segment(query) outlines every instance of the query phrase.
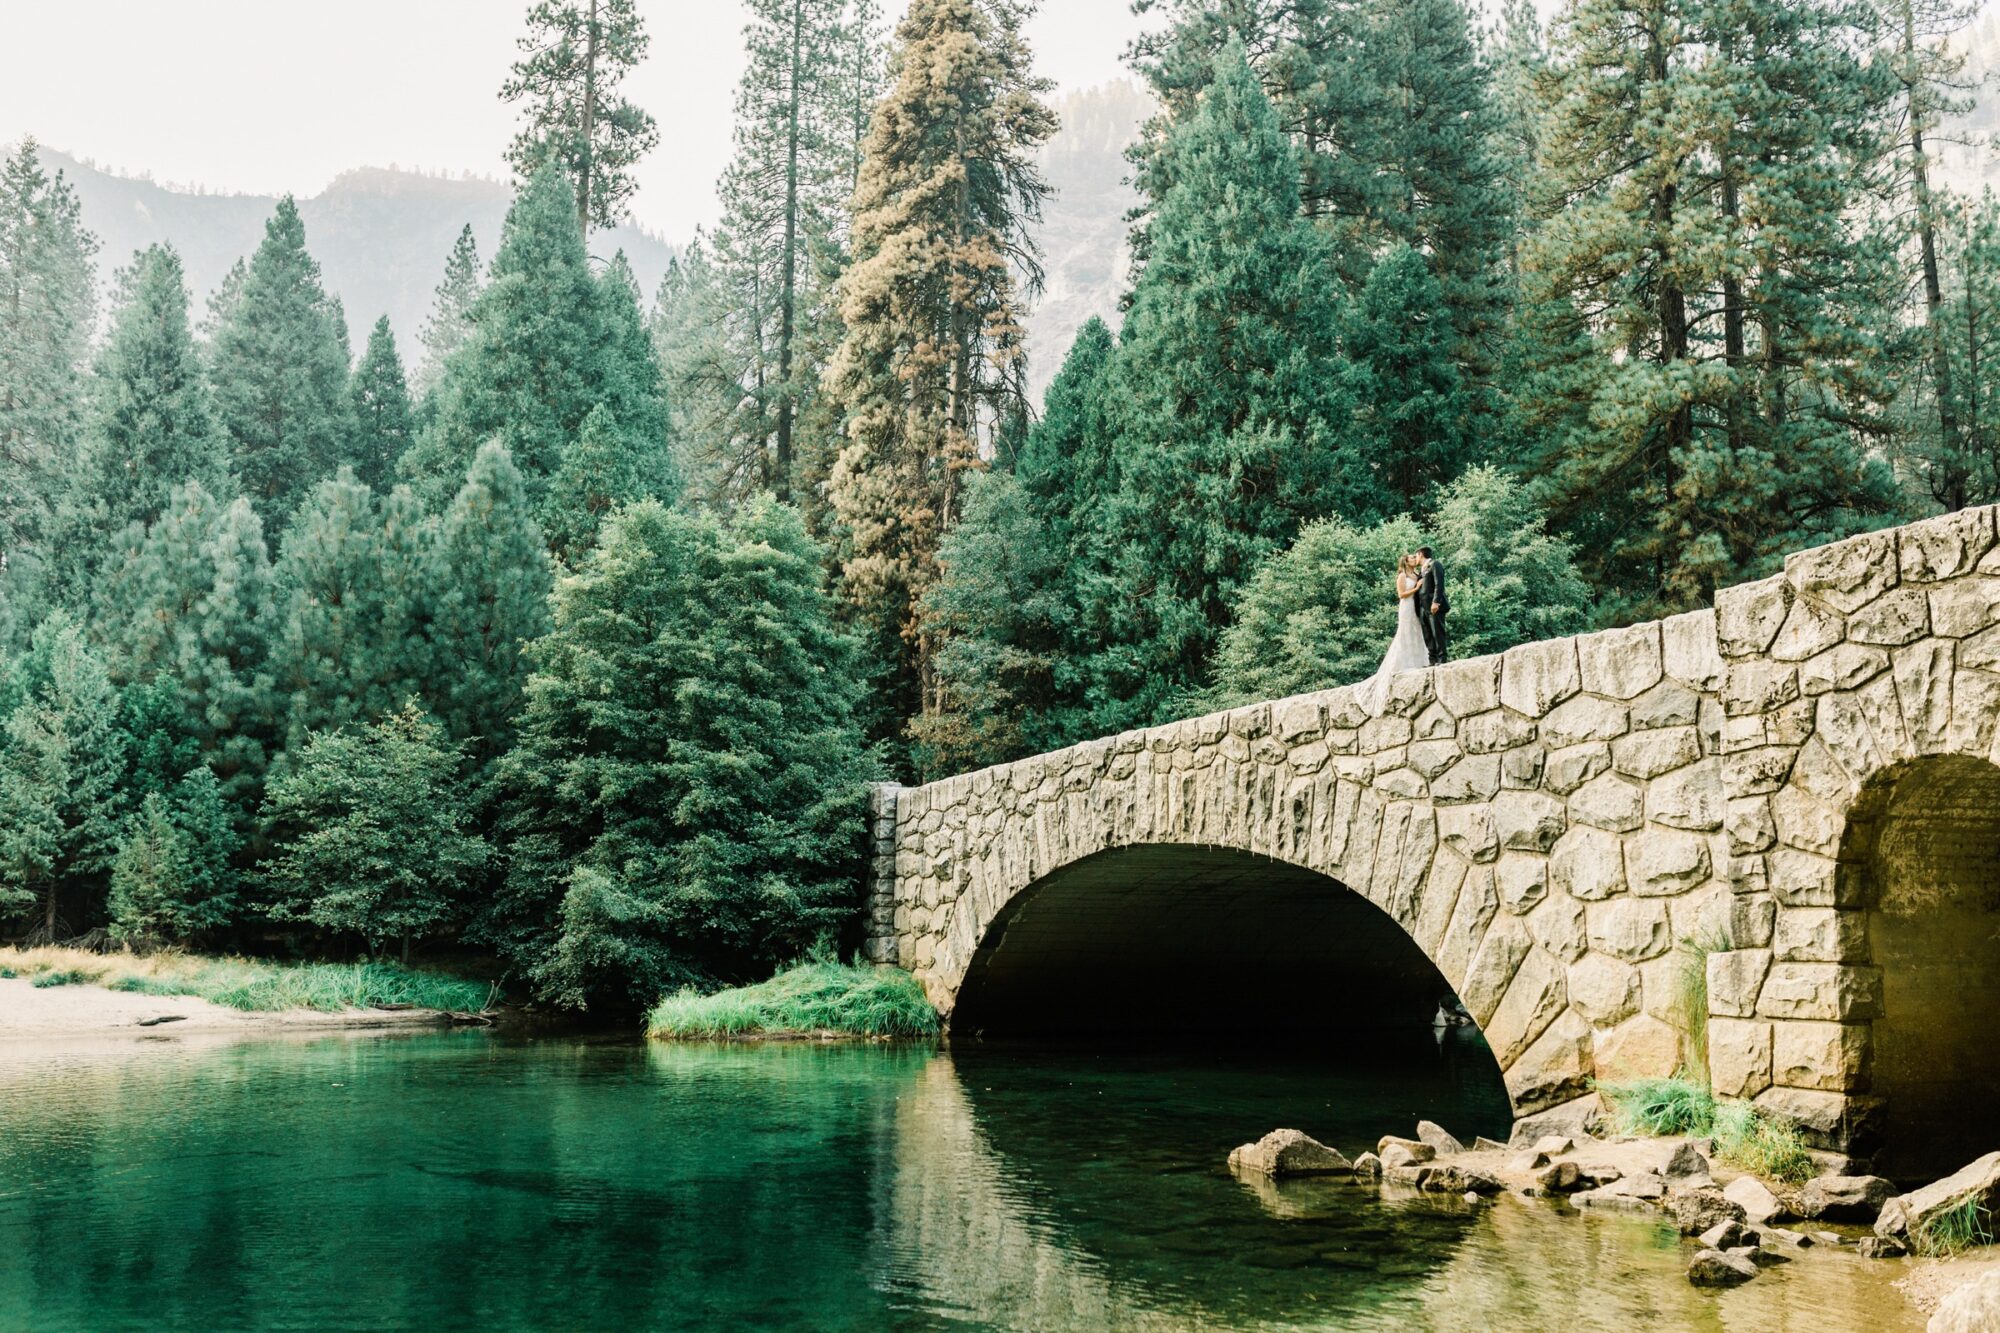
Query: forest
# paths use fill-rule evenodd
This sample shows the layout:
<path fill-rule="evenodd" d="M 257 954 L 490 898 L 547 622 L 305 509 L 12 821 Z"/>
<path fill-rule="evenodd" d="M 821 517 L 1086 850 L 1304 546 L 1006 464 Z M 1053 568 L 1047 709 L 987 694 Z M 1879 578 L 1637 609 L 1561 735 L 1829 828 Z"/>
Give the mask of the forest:
<path fill-rule="evenodd" d="M 720 223 L 685 249 L 651 295 L 601 246 L 661 128 L 618 90 L 650 41 L 637 0 L 537 0 L 499 94 L 519 111 L 514 202 L 490 259 L 463 233 L 415 337 L 378 319 L 357 355 L 291 199 L 204 304 L 168 245 L 135 252 L 99 292 L 92 222 L 27 140 L 0 164 L 0 921 L 15 938 L 322 957 L 480 955 L 549 1007 L 629 1010 L 678 989 L 745 981 L 855 930 L 867 782 L 929 779 L 1135 727 L 1364 677 L 1392 635 L 1395 555 L 1428 542 L 1453 573 L 1457 655 L 1694 608 L 1803 545 L 2000 498 L 2000 410 L 1985 363 L 2000 313 L 2000 201 L 1945 189 L 1934 156 L 1975 97 L 1955 41 L 1973 14 L 1949 0 L 1568 0 L 1546 25 L 1520 0 L 1489 23 L 1461 0 L 1134 0 L 1151 24 L 1127 55 L 1158 107 L 1130 148 L 1132 278 L 1118 325 L 1085 323 L 1042 401 L 1031 401 L 1022 322 L 1042 287 L 1034 230 L 1049 191 L 1037 154 L 1058 127 L 1023 31 L 1033 0 L 913 0 L 892 29 L 874 0 L 753 0 Z"/>

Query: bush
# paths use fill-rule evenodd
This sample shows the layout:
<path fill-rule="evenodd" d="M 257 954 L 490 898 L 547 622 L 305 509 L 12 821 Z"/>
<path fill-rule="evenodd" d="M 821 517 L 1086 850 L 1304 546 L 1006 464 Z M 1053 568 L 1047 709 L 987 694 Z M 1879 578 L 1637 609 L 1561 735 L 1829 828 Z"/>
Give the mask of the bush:
<path fill-rule="evenodd" d="M 1718 1157 L 1744 1169 L 1774 1179 L 1801 1183 L 1815 1175 L 1816 1168 L 1795 1127 L 1786 1121 L 1760 1113 L 1746 1102 L 1727 1102 L 1718 1107 L 1713 1128 Z"/>
<path fill-rule="evenodd" d="M 1599 1085 L 1598 1091 L 1612 1104 L 1620 1133 L 1649 1135 L 1706 1135 L 1713 1129 L 1717 1112 L 1716 1100 L 1706 1087 L 1685 1078 L 1639 1080 L 1627 1083 Z"/>
<path fill-rule="evenodd" d="M 486 983 L 445 976 L 383 962 L 299 964 L 278 963 L 238 958 L 210 958 L 168 951 L 140 957 L 125 953 L 92 954 L 68 947 L 7 951 L 8 965 L 0 968 L 0 976 L 28 975 L 38 987 L 97 983 L 113 991 L 156 996 L 192 996 L 242 1011 L 273 1012 L 297 1009 L 337 1012 L 358 1008 L 407 1007 L 454 1011 L 480 1011 L 498 999 L 495 988 Z"/>
<path fill-rule="evenodd" d="M 820 960 L 805 961 L 781 971 L 764 983 L 706 994 L 687 988 L 661 1001 L 648 1017 L 648 1035 L 666 1038 L 715 1038 L 750 1034 L 832 1032 L 851 1036 L 911 1038 L 933 1037 L 939 1030 L 939 1018 L 916 979 L 902 970 Z"/>
<path fill-rule="evenodd" d="M 1794 1125 L 1782 1119 L 1764 1114 L 1745 1101 L 1718 1101 L 1705 1086 L 1685 1077 L 1598 1085 L 1597 1090 L 1612 1106 L 1619 1131 L 1628 1134 L 1714 1136 L 1717 1157 L 1747 1171 L 1782 1181 L 1800 1182 L 1813 1176 L 1816 1167 Z"/>
<path fill-rule="evenodd" d="M 82 971 L 72 970 L 46 972 L 34 978 L 31 984 L 35 988 L 50 988 L 83 984 L 89 980 Z"/>

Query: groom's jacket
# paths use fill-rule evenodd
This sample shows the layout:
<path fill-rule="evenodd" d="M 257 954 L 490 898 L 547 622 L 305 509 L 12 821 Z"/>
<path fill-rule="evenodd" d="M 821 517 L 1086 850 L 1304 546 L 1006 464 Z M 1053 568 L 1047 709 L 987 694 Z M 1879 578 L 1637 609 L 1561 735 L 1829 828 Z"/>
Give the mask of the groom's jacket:
<path fill-rule="evenodd" d="M 1446 591 L 1445 577 L 1441 562 L 1433 558 L 1423 571 L 1419 591 L 1420 609 L 1427 612 L 1432 605 L 1438 606 L 1438 615 L 1450 612 L 1450 601 Z"/>

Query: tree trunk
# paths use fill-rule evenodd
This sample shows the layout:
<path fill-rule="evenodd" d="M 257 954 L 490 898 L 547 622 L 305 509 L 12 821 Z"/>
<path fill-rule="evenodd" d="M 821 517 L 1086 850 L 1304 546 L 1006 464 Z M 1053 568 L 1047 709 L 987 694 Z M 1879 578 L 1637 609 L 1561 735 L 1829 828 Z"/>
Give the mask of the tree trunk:
<path fill-rule="evenodd" d="M 585 81 L 579 161 L 578 207 L 580 227 L 587 237 L 591 224 L 594 131 L 596 114 L 596 71 L 599 37 L 598 0 L 589 0 L 586 32 Z"/>
<path fill-rule="evenodd" d="M 775 492 L 781 501 L 790 501 L 793 464 L 793 430 L 794 424 L 792 370 L 794 352 L 799 193 L 801 59 L 804 0 L 793 0 L 790 60 L 788 70 L 787 144 L 778 361 L 778 407 Z"/>
<path fill-rule="evenodd" d="M 411 937 L 406 931 L 401 938 L 401 962 L 405 967 L 410 963 Z"/>

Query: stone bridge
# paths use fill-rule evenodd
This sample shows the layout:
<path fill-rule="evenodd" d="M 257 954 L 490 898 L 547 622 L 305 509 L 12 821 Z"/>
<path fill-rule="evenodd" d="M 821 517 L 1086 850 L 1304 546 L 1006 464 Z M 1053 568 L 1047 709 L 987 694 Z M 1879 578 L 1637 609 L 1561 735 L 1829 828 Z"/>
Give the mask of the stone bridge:
<path fill-rule="evenodd" d="M 1299 1017 L 1331 1028 L 1417 1015 L 1448 986 L 1482 1030 L 1518 1116 L 1588 1096 L 1592 1079 L 1666 1075 L 1704 1062 L 1717 1090 L 1792 1118 L 1825 1150 L 1891 1158 L 1989 1124 L 2000 1090 L 2000 1043 L 1985 1026 L 2000 1014 L 2000 559 L 1994 509 L 1986 507 L 1791 555 L 1781 575 L 1720 592 L 1715 608 L 1398 676 L 1379 716 L 1348 686 L 1128 733 L 918 787 L 877 789 L 868 910 L 869 956 L 913 971 L 957 1032 L 1027 1025 L 1235 1024 Z"/>

